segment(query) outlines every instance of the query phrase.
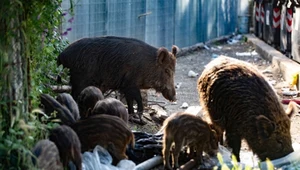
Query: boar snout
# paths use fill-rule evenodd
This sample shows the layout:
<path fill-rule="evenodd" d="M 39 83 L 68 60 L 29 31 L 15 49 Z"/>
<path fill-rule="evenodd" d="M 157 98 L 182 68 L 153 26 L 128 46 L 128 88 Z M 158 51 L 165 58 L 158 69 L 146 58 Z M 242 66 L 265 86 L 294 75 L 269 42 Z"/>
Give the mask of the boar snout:
<path fill-rule="evenodd" d="M 171 87 L 173 88 L 167 88 L 162 91 L 162 93 L 163 97 L 172 102 L 176 101 L 177 99 L 176 98 L 176 94 L 175 87 Z"/>

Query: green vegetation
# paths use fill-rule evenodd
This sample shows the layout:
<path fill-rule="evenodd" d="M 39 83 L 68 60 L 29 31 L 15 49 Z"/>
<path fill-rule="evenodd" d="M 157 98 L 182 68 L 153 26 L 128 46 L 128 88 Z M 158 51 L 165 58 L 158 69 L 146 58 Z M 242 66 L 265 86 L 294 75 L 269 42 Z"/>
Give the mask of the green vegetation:
<path fill-rule="evenodd" d="M 29 157 L 31 154 L 31 149 L 38 140 L 46 138 L 48 130 L 57 124 L 47 120 L 46 117 L 42 117 L 39 110 L 34 110 L 39 105 L 39 95 L 42 93 L 52 93 L 49 85 L 56 82 L 52 79 L 63 69 L 56 66 L 56 57 L 66 46 L 67 42 L 63 41 L 61 35 L 62 35 L 61 24 L 63 21 L 63 13 L 68 12 L 72 14 L 72 7 L 67 11 L 62 11 L 61 6 L 62 0 L 0 0 L 0 22 L 0 98 L 0 169 L 32 169 L 31 161 Z"/>

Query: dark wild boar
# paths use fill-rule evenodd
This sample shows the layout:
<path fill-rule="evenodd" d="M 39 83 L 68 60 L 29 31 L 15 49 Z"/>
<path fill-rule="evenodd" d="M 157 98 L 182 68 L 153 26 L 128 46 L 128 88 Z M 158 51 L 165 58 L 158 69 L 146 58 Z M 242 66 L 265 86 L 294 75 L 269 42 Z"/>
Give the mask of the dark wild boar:
<path fill-rule="evenodd" d="M 267 157 L 272 160 L 285 156 L 293 151 L 290 130 L 290 119 L 280 103 L 278 97 L 273 89 L 260 72 L 248 63 L 235 59 L 223 56 L 222 55 L 208 64 L 202 73 L 198 80 L 198 90 L 201 104 L 204 110 L 208 112 L 214 125 L 226 131 L 226 138 L 228 146 L 232 148 L 234 154 L 239 162 L 240 160 L 239 154 L 241 146 L 241 140 L 245 138 L 251 150 L 258 156 L 260 160 L 264 161 Z"/>
<path fill-rule="evenodd" d="M 60 160 L 59 152 L 57 146 L 52 142 L 47 139 L 43 140 L 38 141 L 32 150 L 32 152 L 35 157 L 32 158 L 33 163 L 38 169 L 49 170 L 63 170 L 63 165 Z"/>
<path fill-rule="evenodd" d="M 69 126 L 61 125 L 51 130 L 49 137 L 49 141 L 50 140 L 55 143 L 59 151 L 60 157 L 64 167 L 68 167 L 70 161 L 72 161 L 74 164 L 77 170 L 81 170 L 83 168 L 82 167 L 81 146 L 80 141 L 77 135 Z"/>
<path fill-rule="evenodd" d="M 93 115 L 100 114 L 107 114 L 119 117 L 127 123 L 128 123 L 128 113 L 126 108 L 124 104 L 120 101 L 114 98 L 105 98 L 105 99 L 98 101 L 93 109 L 91 114 Z"/>
<path fill-rule="evenodd" d="M 217 135 L 215 131 L 211 129 L 208 123 L 204 121 L 200 117 L 187 113 L 182 112 L 178 112 L 173 114 L 164 121 L 162 129 L 164 131 L 163 142 L 163 152 L 162 150 L 164 160 L 164 164 L 165 168 L 170 170 L 172 169 L 169 160 L 170 155 L 170 151 L 173 141 L 175 145 L 173 152 L 173 159 L 174 168 L 178 168 L 178 157 L 181 150 L 184 145 L 190 147 L 190 152 L 194 154 L 194 149 L 196 150 L 196 154 L 197 158 L 196 159 L 198 163 L 202 163 L 202 157 L 203 151 L 209 154 L 214 154 L 217 152 L 218 148 Z"/>
<path fill-rule="evenodd" d="M 82 152 L 89 151 L 94 149 L 96 145 L 100 145 L 109 151 L 113 158 L 113 164 L 116 165 L 119 161 L 123 159 L 127 159 L 126 151 L 127 145 L 134 147 L 134 136 L 130 129 L 127 125 L 121 118 L 114 116 L 103 114 L 99 115 L 94 115 L 90 116 L 85 119 L 78 121 L 72 125 L 71 124 L 72 129 L 76 132 L 81 142 Z"/>
<path fill-rule="evenodd" d="M 100 89 L 94 86 L 89 86 L 82 90 L 78 97 L 77 101 L 81 118 L 85 118 L 88 117 L 89 114 L 91 114 L 91 112 L 95 105 L 98 101 L 104 99 L 104 98 L 103 94 Z"/>
<path fill-rule="evenodd" d="M 69 109 L 72 114 L 73 115 L 75 120 L 81 119 L 80 118 L 79 111 L 77 103 L 75 101 L 71 95 L 67 93 L 62 93 L 58 95 L 56 99 L 62 106 L 64 106 Z"/>
<path fill-rule="evenodd" d="M 103 93 L 109 90 L 120 90 L 120 92 L 124 94 L 128 107 L 128 114 L 134 114 L 133 101 L 137 102 L 138 109 L 137 110 L 140 118 L 143 112 L 143 107 L 140 89 L 147 89 L 151 88 L 161 93 L 167 99 L 171 101 L 175 101 L 176 97 L 174 81 L 177 47 L 175 46 L 172 47 L 172 52 L 168 52 L 167 48 L 156 48 L 142 41 L 136 39 L 123 37 L 105 36 L 107 37 L 84 38 L 77 41 L 68 46 L 58 57 L 58 65 L 62 64 L 65 67 L 70 68 L 70 82 L 72 86 L 72 95 L 76 101 L 79 94 L 85 87 L 94 86 L 100 88 Z"/>

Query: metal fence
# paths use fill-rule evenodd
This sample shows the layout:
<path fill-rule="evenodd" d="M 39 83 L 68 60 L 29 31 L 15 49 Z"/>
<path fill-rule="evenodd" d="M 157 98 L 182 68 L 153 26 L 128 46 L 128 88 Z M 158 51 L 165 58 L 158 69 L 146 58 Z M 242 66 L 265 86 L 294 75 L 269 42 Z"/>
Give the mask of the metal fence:
<path fill-rule="evenodd" d="M 131 37 L 139 39 L 157 47 L 164 46 L 170 49 L 173 43 L 180 47 L 186 47 L 200 42 L 204 42 L 210 39 L 235 32 L 237 26 L 238 0 L 79 0 L 75 6 L 75 10 L 74 21 L 69 14 L 65 16 L 66 22 L 62 28 L 66 35 L 68 27 L 72 29 L 65 37 L 71 42 L 84 37 L 91 37 L 109 35 Z M 69 6 L 68 1 L 63 1 L 62 8 L 66 10 Z"/>

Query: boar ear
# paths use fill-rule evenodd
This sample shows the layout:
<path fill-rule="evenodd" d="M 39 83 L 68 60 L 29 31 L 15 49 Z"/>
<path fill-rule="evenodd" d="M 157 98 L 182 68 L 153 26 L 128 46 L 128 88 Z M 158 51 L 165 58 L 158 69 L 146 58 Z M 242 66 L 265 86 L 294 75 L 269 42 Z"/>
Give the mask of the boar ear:
<path fill-rule="evenodd" d="M 158 63 L 163 65 L 168 64 L 170 59 L 169 58 L 169 53 L 167 49 L 162 47 L 160 49 L 159 47 L 158 54 Z"/>
<path fill-rule="evenodd" d="M 172 53 L 174 56 L 175 58 L 178 51 L 178 47 L 175 45 L 173 45 L 172 48 Z"/>
<path fill-rule="evenodd" d="M 269 119 L 266 117 L 262 115 L 256 117 L 256 124 L 258 136 L 259 137 L 263 139 L 269 138 L 274 131 L 276 127 L 275 123 L 274 123 Z"/>
<path fill-rule="evenodd" d="M 296 115 L 299 111 L 300 106 L 295 102 L 294 101 L 290 101 L 287 110 L 286 108 L 286 113 L 290 119 L 293 115 Z"/>

